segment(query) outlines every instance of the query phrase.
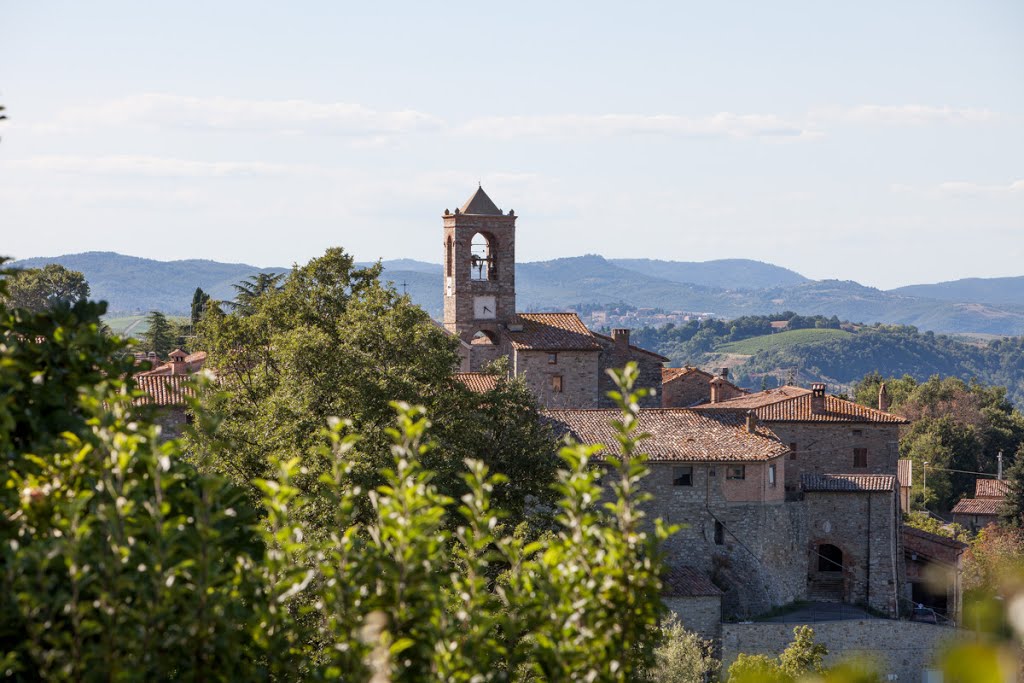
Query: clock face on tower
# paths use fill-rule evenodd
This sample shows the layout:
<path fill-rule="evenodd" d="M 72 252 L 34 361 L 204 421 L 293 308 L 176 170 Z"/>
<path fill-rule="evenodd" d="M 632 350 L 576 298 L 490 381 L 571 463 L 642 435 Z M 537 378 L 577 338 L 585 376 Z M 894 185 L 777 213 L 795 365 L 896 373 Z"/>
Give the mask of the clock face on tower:
<path fill-rule="evenodd" d="M 477 319 L 496 319 L 496 303 L 495 296 L 476 296 L 474 299 L 474 317 Z"/>

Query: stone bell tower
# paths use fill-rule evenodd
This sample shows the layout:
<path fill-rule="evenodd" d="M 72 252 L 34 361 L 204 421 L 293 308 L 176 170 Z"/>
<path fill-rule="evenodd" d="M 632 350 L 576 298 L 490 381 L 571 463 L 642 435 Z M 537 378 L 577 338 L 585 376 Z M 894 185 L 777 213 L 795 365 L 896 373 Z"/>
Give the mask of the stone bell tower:
<path fill-rule="evenodd" d="M 471 198 L 451 214 L 446 208 L 443 219 L 444 277 L 444 327 L 468 343 L 482 345 L 489 343 L 496 346 L 502 344 L 503 331 L 515 315 L 515 216 L 513 211 L 504 214 L 479 186 Z"/>

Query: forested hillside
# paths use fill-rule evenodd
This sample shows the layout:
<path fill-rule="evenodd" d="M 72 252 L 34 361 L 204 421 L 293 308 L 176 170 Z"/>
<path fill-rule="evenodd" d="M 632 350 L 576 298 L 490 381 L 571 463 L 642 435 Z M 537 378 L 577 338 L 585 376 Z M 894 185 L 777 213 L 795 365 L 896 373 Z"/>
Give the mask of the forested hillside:
<path fill-rule="evenodd" d="M 796 316 L 788 312 L 771 316 L 748 316 L 729 321 L 703 321 L 681 326 L 641 329 L 635 333 L 636 342 L 669 356 L 674 363 L 732 367 L 735 380 L 754 389 L 792 381 L 804 382 L 822 380 L 841 390 L 874 371 L 890 377 L 908 375 L 922 381 L 936 374 L 1008 387 L 1008 397 L 1018 406 L 1024 406 L 1024 337 L 1010 337 L 984 342 L 974 342 L 918 330 L 911 326 L 841 324 L 837 318 Z M 788 320 L 791 331 L 772 334 L 771 320 Z"/>

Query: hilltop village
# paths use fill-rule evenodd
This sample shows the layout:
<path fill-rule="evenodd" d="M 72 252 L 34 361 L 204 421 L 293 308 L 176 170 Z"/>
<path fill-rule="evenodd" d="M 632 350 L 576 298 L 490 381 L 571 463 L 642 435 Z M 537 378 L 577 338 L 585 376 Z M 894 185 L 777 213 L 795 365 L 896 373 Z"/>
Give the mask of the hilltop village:
<path fill-rule="evenodd" d="M 857 617 L 828 621 L 837 637 L 875 649 L 898 674 L 915 672 L 961 620 L 960 560 L 965 544 L 903 525 L 912 477 L 910 462 L 899 459 L 898 437 L 909 421 L 891 412 L 884 383 L 872 408 L 830 394 L 826 385 L 788 386 L 752 393 L 730 382 L 727 369 L 711 372 L 693 367 L 666 367 L 670 359 L 631 343 L 629 328 L 614 328 L 609 336 L 591 331 L 575 312 L 524 313 L 516 311 L 515 256 L 518 215 L 500 209 L 480 186 L 463 205 L 442 215 L 444 314 L 439 324 L 459 342 L 459 380 L 473 391 L 487 392 L 499 380 L 491 365 L 503 358 L 509 374 L 521 378 L 535 397 L 554 433 L 588 444 L 614 444 L 611 423 L 619 413 L 606 394 L 614 387 L 607 371 L 633 361 L 639 369 L 638 385 L 646 390 L 639 418 L 651 472 L 642 484 L 651 495 L 647 515 L 683 527 L 667 541 L 663 601 L 692 629 L 715 642 L 724 659 L 742 648 L 781 649 L 789 632 L 773 623 L 749 624 L 744 621 L 789 605 L 806 603 Z M 189 418 L 184 399 L 193 391 L 187 378 L 202 367 L 207 354 L 177 351 L 136 378 L 148 401 L 160 407 L 166 434 L 176 434 Z M 1004 493 L 1001 482 L 979 482 L 978 496 L 953 511 L 974 527 L 983 526 Z M 929 579 L 937 572 L 947 579 L 940 589 Z M 906 619 L 924 613 L 926 623 Z"/>

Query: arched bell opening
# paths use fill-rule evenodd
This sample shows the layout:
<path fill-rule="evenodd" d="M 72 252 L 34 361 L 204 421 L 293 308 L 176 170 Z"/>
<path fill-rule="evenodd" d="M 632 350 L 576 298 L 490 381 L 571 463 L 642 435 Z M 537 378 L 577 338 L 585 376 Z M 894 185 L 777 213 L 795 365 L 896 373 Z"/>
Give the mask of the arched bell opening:
<path fill-rule="evenodd" d="M 493 332 L 485 330 L 479 330 L 473 334 L 470 342 L 472 345 L 479 346 L 492 346 L 496 345 L 496 338 Z"/>
<path fill-rule="evenodd" d="M 473 235 L 471 242 L 471 279 L 479 281 L 493 280 L 497 279 L 497 242 L 493 235 L 487 233 L 479 232 Z"/>

